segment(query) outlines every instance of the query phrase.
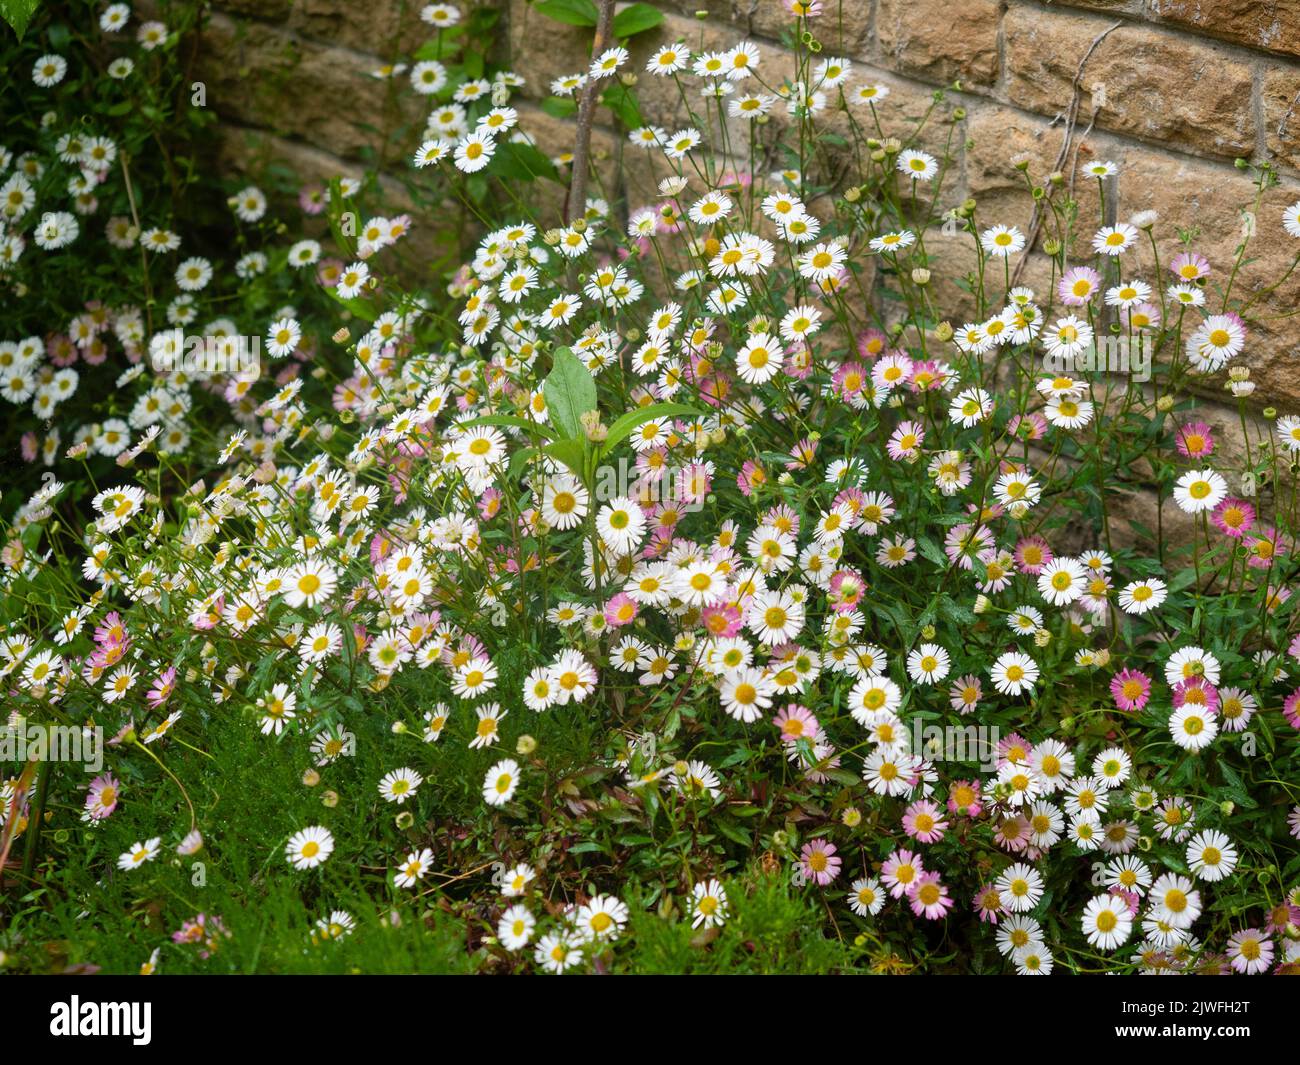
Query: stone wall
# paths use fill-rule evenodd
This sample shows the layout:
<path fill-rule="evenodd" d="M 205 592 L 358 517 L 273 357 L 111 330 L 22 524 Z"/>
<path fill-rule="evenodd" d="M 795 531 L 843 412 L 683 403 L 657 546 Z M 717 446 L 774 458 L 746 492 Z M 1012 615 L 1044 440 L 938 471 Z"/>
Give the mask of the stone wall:
<path fill-rule="evenodd" d="M 981 223 L 1006 222 L 1028 228 L 1032 206 L 1011 158 L 1027 154 L 1036 179 L 1058 168 L 1071 176 L 1088 159 L 1111 159 L 1121 168 L 1113 187 L 1119 220 L 1152 208 L 1167 222 L 1201 228 L 1196 247 L 1210 258 L 1221 281 L 1230 270 L 1254 189 L 1236 159 L 1271 160 L 1283 179 L 1260 203 L 1244 291 L 1285 272 L 1300 244 L 1280 230 L 1281 210 L 1300 198 L 1300 0 L 824 0 L 826 13 L 812 25 L 827 54 L 851 57 L 856 77 L 884 82 L 892 93 L 881 109 L 887 133 L 900 133 L 929 106 L 936 87 L 948 90 L 930 126 L 930 150 L 942 150 L 955 108 L 965 109 L 951 146 L 957 160 L 945 203 L 975 198 Z M 240 168 L 257 152 L 283 159 L 310 176 L 345 171 L 378 149 L 371 126 L 421 122 L 420 106 L 370 73 L 424 39 L 415 0 L 219 0 L 202 49 L 202 70 L 223 123 L 225 163 Z M 536 108 L 553 76 L 584 69 L 591 30 L 565 26 L 537 14 L 526 0 L 496 0 L 502 8 L 500 58 L 528 79 L 522 122 L 552 151 L 571 142 L 571 127 Z M 633 40 L 634 71 L 658 45 L 680 39 L 695 47 L 726 47 L 746 37 L 761 45 L 768 79 L 790 65 L 777 40 L 790 23 L 780 0 L 659 0 L 665 24 Z M 1300 410 L 1300 385 L 1290 316 L 1300 285 L 1300 271 L 1261 304 L 1270 320 L 1253 329 L 1245 358 L 1258 385 L 1255 410 L 1271 402 L 1288 411 Z M 593 142 L 606 188 L 621 178 L 633 203 L 650 200 L 652 175 L 641 165 L 615 166 L 622 145 L 613 130 L 597 129 Z M 643 76 L 637 88 L 648 120 L 672 129 L 683 124 L 682 105 L 670 82 Z M 1239 436 L 1237 411 L 1209 393 L 1205 419 Z M 969 238 L 926 237 L 960 269 Z M 1155 280 L 1146 250 L 1129 258 L 1131 273 Z M 1095 194 L 1084 188 L 1082 228 L 1096 223 Z M 1024 274 L 1029 283 L 1046 278 L 1037 253 Z M 1066 152 L 1067 112 L 1077 94 L 1077 116 Z"/>

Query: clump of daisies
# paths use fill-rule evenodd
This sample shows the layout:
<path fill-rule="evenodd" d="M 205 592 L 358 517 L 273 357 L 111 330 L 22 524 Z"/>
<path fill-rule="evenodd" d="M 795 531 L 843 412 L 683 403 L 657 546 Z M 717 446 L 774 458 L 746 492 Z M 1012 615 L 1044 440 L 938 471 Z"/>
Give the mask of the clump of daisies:
<path fill-rule="evenodd" d="M 310 916 L 317 947 L 393 926 L 435 896 L 463 918 L 482 963 L 544 973 L 605 966 L 628 947 L 642 908 L 708 942 L 725 935 L 758 878 L 775 878 L 837 938 L 853 927 L 870 966 L 925 965 L 940 944 L 961 943 L 1012 972 L 1266 972 L 1300 963 L 1300 886 L 1255 874 L 1294 865 L 1300 818 L 1292 787 L 1300 728 L 1300 640 L 1290 622 L 1296 518 L 1289 471 L 1300 451 L 1300 416 L 1251 415 L 1247 366 L 1263 286 L 1207 281 L 1248 272 L 1248 235 L 1229 259 L 1144 215 L 1083 234 L 1064 185 L 1033 174 L 1046 236 L 956 201 L 943 102 L 907 137 L 884 137 L 890 88 L 827 49 L 798 48 L 792 77 L 767 76 L 764 49 L 746 40 L 722 52 L 665 43 L 644 72 L 673 84 L 689 113 L 678 128 L 627 131 L 663 175 L 648 203 L 589 199 L 568 223 L 519 203 L 486 227 L 441 290 L 409 291 L 385 254 L 420 218 L 373 216 L 336 259 L 306 235 L 267 252 L 338 307 L 318 338 L 289 299 L 264 322 L 273 380 L 251 373 L 165 383 L 137 368 L 140 390 L 124 420 L 69 437 L 77 455 L 117 448 L 112 478 L 78 484 L 86 503 L 69 533 L 73 486 L 56 480 L 24 498 L 4 532 L 3 583 L 15 617 L 0 634 L 0 669 L 26 719 L 91 721 L 116 739 L 105 772 L 75 796 L 81 834 L 119 825 L 137 842 L 104 863 L 140 883 L 164 873 L 160 855 L 220 834 L 187 788 L 215 757 L 213 714 L 237 723 L 270 759 L 287 759 L 322 802 L 309 821 L 267 810 L 281 836 L 254 864 L 326 898 Z M 433 107 L 415 167 L 457 183 L 521 157 L 513 73 L 457 81 L 442 62 L 423 58 L 401 73 Z M 71 363 L 38 335 L 0 344 L 6 387 L 56 422 Z M 203 318 L 214 270 L 161 225 L 132 237 L 150 256 L 175 257 L 181 314 Z M 966 293 L 940 295 L 924 235 L 936 224 L 963 238 L 979 266 Z M 146 317 L 87 308 L 76 334 L 127 357 L 152 341 Z M 550 87 L 561 98 L 634 70 L 619 45 Z M 829 122 L 846 127 L 848 176 L 830 190 L 815 147 Z M 741 136 L 772 139 L 774 167 L 738 166 L 714 150 Z M 145 786 L 172 793 L 181 827 L 146 816 L 135 800 Z M 1151 357 L 1152 378 L 1114 374 L 1112 337 Z M 1219 385 L 1238 407 L 1239 437 L 1193 398 Z M 266 198 L 245 187 L 230 205 L 241 224 L 258 224 Z M 334 181 L 320 207 L 336 221 L 361 190 Z M 343 893 L 373 897 L 377 920 L 326 907 Z M 1258 221 L 1300 239 L 1300 203 Z M 424 21 L 453 28 L 457 10 L 430 4 Z M 1080 175 L 1104 184 L 1119 168 L 1103 160 Z M 186 941 L 220 944 L 215 923 Z M 204 414 L 220 396 L 222 434 Z M 1048 280 L 1026 283 L 1030 255 Z"/>

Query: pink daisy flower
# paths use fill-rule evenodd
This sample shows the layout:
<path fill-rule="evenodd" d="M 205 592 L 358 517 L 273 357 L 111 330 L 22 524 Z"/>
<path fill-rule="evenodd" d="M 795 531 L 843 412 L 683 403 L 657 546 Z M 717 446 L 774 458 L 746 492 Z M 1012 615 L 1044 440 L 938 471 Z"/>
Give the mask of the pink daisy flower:
<path fill-rule="evenodd" d="M 773 724 L 780 730 L 782 742 L 792 744 L 803 738 L 815 744 L 820 739 L 821 733 L 820 725 L 815 715 L 807 708 L 798 704 L 789 704 L 773 718 Z"/>
<path fill-rule="evenodd" d="M 873 361 L 888 349 L 888 343 L 886 335 L 877 328 L 868 328 L 858 335 L 857 342 L 857 350 L 862 357 Z"/>
<path fill-rule="evenodd" d="M 911 804 L 904 813 L 902 822 L 904 830 L 910 837 L 922 843 L 932 843 L 942 839 L 949 824 L 944 820 L 939 807 L 931 800 L 923 799 Z"/>
<path fill-rule="evenodd" d="M 932 920 L 942 919 L 953 906 L 953 900 L 950 896 L 947 888 L 940 880 L 938 872 L 923 873 L 908 892 L 908 897 L 914 914 Z"/>
<path fill-rule="evenodd" d="M 1125 311 L 1130 327 L 1137 330 L 1146 329 L 1158 329 L 1162 321 L 1162 313 L 1159 306 L 1151 303 L 1143 303 Z"/>
<path fill-rule="evenodd" d="M 1190 282 L 1209 276 L 1211 269 L 1209 261 L 1203 255 L 1193 252 L 1182 252 L 1173 258 L 1169 265 L 1170 271 L 1182 281 Z"/>
<path fill-rule="evenodd" d="M 772 525 L 788 533 L 793 537 L 797 538 L 800 530 L 801 520 L 799 513 L 790 506 L 783 504 L 768 509 L 763 518 L 763 523 Z"/>
<path fill-rule="evenodd" d="M 1028 765 L 1032 745 L 1024 738 L 1017 733 L 1013 733 L 1008 736 L 1002 737 L 998 740 L 996 748 L 996 761 L 999 769 L 1005 764 Z"/>
<path fill-rule="evenodd" d="M 118 611 L 112 611 L 105 616 L 101 623 L 96 626 L 94 633 L 94 639 L 97 644 L 104 645 L 119 644 L 127 640 L 127 629 Z"/>
<path fill-rule="evenodd" d="M 1284 900 L 1269 911 L 1267 923 L 1267 930 L 1270 934 L 1279 933 L 1286 934 L 1290 931 L 1300 927 L 1300 906 Z"/>
<path fill-rule="evenodd" d="M 1216 528 L 1225 535 L 1239 540 L 1252 528 L 1256 515 L 1255 509 L 1249 502 L 1233 497 L 1227 497 L 1211 512 L 1211 519 Z"/>
<path fill-rule="evenodd" d="M 1274 960 L 1274 948 L 1272 940 L 1259 928 L 1250 928 L 1239 931 L 1230 937 L 1227 944 L 1227 953 L 1232 969 L 1242 974 L 1256 974 L 1265 972 Z"/>
<path fill-rule="evenodd" d="M 870 376 L 861 363 L 851 360 L 837 368 L 832 380 L 833 389 L 844 401 L 854 406 L 860 406 L 865 388 L 870 383 Z"/>
<path fill-rule="evenodd" d="M 750 460 L 744 463 L 737 477 L 738 486 L 745 497 L 749 497 L 766 482 L 767 476 L 762 466 L 754 461 Z"/>
<path fill-rule="evenodd" d="M 949 690 L 950 704 L 953 709 L 963 714 L 972 713 L 978 706 L 982 693 L 982 684 L 979 678 L 972 674 L 968 674 L 955 680 Z"/>
<path fill-rule="evenodd" d="M 1207 457 L 1215 451 L 1215 444 L 1212 429 L 1208 424 L 1198 421 L 1181 426 L 1176 433 L 1175 441 L 1178 452 L 1185 457 L 1200 459 Z"/>
<path fill-rule="evenodd" d="M 1017 567 L 1024 575 L 1036 576 L 1054 560 L 1054 554 L 1045 539 L 1036 535 L 1021 539 L 1016 546 L 1014 554 Z"/>
<path fill-rule="evenodd" d="M 888 453 L 893 460 L 913 459 L 918 455 L 925 438 L 925 432 L 920 423 L 909 420 L 901 423 L 890 436 L 888 443 Z"/>
<path fill-rule="evenodd" d="M 837 848 L 831 842 L 821 839 L 817 839 L 808 842 L 802 847 L 799 867 L 804 878 L 815 882 L 821 886 L 829 885 L 840 873 L 842 861 L 836 854 Z"/>
<path fill-rule="evenodd" d="M 103 820 L 110 816 L 115 810 L 120 797 L 121 785 L 109 772 L 98 776 L 91 782 L 85 802 L 85 806 L 89 817 L 95 820 Z"/>
<path fill-rule="evenodd" d="M 901 849 L 895 851 L 882 865 L 881 875 L 882 881 L 889 890 L 892 897 L 899 898 L 906 894 L 913 885 L 925 871 L 920 857 L 909 850 Z"/>
<path fill-rule="evenodd" d="M 609 600 L 605 607 L 604 616 L 608 624 L 612 627 L 619 627 L 630 624 L 636 619 L 638 612 L 638 607 L 636 602 L 624 593 L 618 593 Z"/>
<path fill-rule="evenodd" d="M 315 216 L 321 214 L 325 209 L 327 197 L 326 190 L 318 186 L 310 186 L 301 190 L 298 199 L 300 208 L 306 215 Z"/>
<path fill-rule="evenodd" d="M 950 812 L 974 818 L 982 812 L 983 808 L 979 782 L 974 780 L 963 779 L 954 781 L 949 788 L 947 803 L 947 807 Z"/>
<path fill-rule="evenodd" d="M 867 587 L 866 582 L 862 576 L 853 570 L 837 570 L 832 576 L 829 589 L 828 602 L 834 612 L 847 613 L 855 609 L 861 602 Z"/>
<path fill-rule="evenodd" d="M 1188 705 L 1201 708 L 1210 713 L 1217 713 L 1219 705 L 1219 696 L 1216 688 L 1202 677 L 1194 677 L 1180 683 L 1173 688 L 1172 695 L 1173 705 L 1175 709 Z"/>
<path fill-rule="evenodd" d="M 803 437 L 790 450 L 791 459 L 786 464 L 786 469 L 792 471 L 806 469 L 810 467 L 815 460 L 817 448 L 817 442 L 810 437 Z"/>
<path fill-rule="evenodd" d="M 1008 432 L 1012 435 L 1031 442 L 1043 439 L 1046 435 L 1047 425 L 1045 417 L 1039 413 L 1035 412 L 1025 415 L 1016 415 L 1008 421 Z"/>
<path fill-rule="evenodd" d="M 806 766 L 804 772 L 806 779 L 814 783 L 825 783 L 830 779 L 828 771 L 840 767 L 841 760 L 834 747 L 824 742 L 818 742 L 813 745 L 809 762 Z M 836 857 L 835 862 L 841 861 Z"/>
<path fill-rule="evenodd" d="M 996 844 L 1011 853 L 1019 853 L 1025 851 L 1029 846 L 1032 833 L 1032 825 L 1022 813 L 1001 818 L 995 827 L 994 838 Z"/>
<path fill-rule="evenodd" d="M 1300 730 L 1300 688 L 1290 694 L 1284 702 L 1283 713 L 1289 723 L 1295 728 Z"/>
<path fill-rule="evenodd" d="M 1273 527 L 1263 527 L 1258 532 L 1252 531 L 1244 537 L 1249 553 L 1247 561 L 1252 568 L 1261 569 L 1271 569 L 1277 556 L 1283 549 L 1280 536 Z"/>
<path fill-rule="evenodd" d="M 1065 272 L 1058 283 L 1058 296 L 1063 303 L 1070 306 L 1083 306 L 1100 290 L 1102 278 L 1097 271 L 1085 266 L 1077 266 Z"/>
<path fill-rule="evenodd" d="M 1151 689 L 1151 679 L 1142 672 L 1131 669 L 1124 669 L 1113 677 L 1110 684 L 1110 690 L 1118 709 L 1126 711 L 1140 711 L 1144 709 L 1150 697 Z"/>
<path fill-rule="evenodd" d="M 701 615 L 701 622 L 707 631 L 716 638 L 727 638 L 735 636 L 740 632 L 743 624 L 743 615 L 739 607 L 732 603 L 720 603 L 705 608 Z"/>
<path fill-rule="evenodd" d="M 969 571 L 974 568 L 974 560 L 994 546 L 994 534 L 984 525 L 973 526 L 969 524 L 954 525 L 945 537 L 944 550 L 949 562 Z"/>
<path fill-rule="evenodd" d="M 913 362 L 909 376 L 908 386 L 912 392 L 920 392 L 942 388 L 949 376 L 946 365 L 935 360 L 919 360 Z"/>
<path fill-rule="evenodd" d="M 161 674 L 154 682 L 146 696 L 146 700 L 152 708 L 157 709 L 166 703 L 175 690 L 176 667 L 171 667 Z"/>
<path fill-rule="evenodd" d="M 485 521 L 493 518 L 500 512 L 503 495 L 499 489 L 492 488 L 484 492 L 479 501 L 478 506 L 480 515 Z"/>
<path fill-rule="evenodd" d="M 981 921 L 995 925 L 999 923 L 1000 918 L 1006 914 L 1005 907 L 1000 894 L 992 884 L 983 884 L 975 896 L 972 903 L 972 908 Z"/>

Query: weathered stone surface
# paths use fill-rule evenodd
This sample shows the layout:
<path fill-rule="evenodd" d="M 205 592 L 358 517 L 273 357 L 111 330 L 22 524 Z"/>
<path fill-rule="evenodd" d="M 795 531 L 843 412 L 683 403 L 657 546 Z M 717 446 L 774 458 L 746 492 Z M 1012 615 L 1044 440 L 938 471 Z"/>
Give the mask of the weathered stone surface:
<path fill-rule="evenodd" d="M 303 186 L 322 185 L 337 177 L 363 178 L 365 169 L 360 165 L 346 161 L 318 148 L 285 139 L 263 131 L 222 124 L 215 128 L 216 162 L 223 172 L 245 176 L 254 181 L 261 181 L 271 166 L 290 171 Z M 449 241 L 454 244 L 455 235 L 442 230 L 425 214 L 416 218 L 407 237 L 393 249 L 388 261 L 400 263 L 408 277 L 422 281 L 429 280 L 420 273 L 447 251 Z M 403 185 L 390 177 L 380 177 L 381 200 L 374 210 L 393 214 L 415 210 L 415 206 Z M 296 232 L 319 239 L 330 254 L 335 251 L 328 225 L 323 217 L 301 216 L 301 224 Z M 286 215 L 293 216 L 295 206 L 292 202 L 285 202 Z"/>
<path fill-rule="evenodd" d="M 382 150 L 384 137 L 373 130 L 422 127 L 425 109 L 410 93 L 389 93 L 390 84 L 372 76 L 376 64 L 368 57 L 314 43 L 266 26 L 250 27 L 217 13 L 204 30 L 195 75 L 208 86 L 208 104 L 221 115 L 250 126 L 259 126 L 282 135 L 294 136 L 348 158 Z M 408 144 L 392 154 L 404 154 Z"/>
<path fill-rule="evenodd" d="M 335 0 L 293 0 L 287 26 L 302 36 L 382 57 L 387 61 L 399 55 L 410 55 L 425 41 L 435 37 L 435 30 L 419 20 L 419 11 L 423 4 L 414 0 L 368 0 L 364 3 L 340 3 Z"/>
<path fill-rule="evenodd" d="M 966 154 L 966 175 L 969 193 L 978 201 L 978 217 L 984 225 L 999 223 L 1017 225 L 1028 236 L 1034 203 L 1026 186 L 1026 175 L 1035 185 L 1046 187 L 1049 176 L 1056 170 L 1064 136 L 1063 126 L 1007 108 L 980 108 L 967 120 L 969 144 Z M 1071 197 L 1070 171 L 1074 170 L 1073 197 L 1079 205 L 1071 251 L 1074 258 L 1090 254 L 1090 239 L 1102 219 L 1095 181 L 1079 177 L 1079 167 L 1088 162 L 1114 155 L 1114 145 L 1103 143 L 1101 136 L 1093 135 L 1073 143 L 1060 168 L 1066 183 L 1053 191 L 1053 199 L 1059 203 Z M 1044 222 L 1040 229 L 1037 245 L 1040 249 L 1044 240 L 1058 235 L 1047 207 L 1043 208 Z M 1028 172 L 1022 172 L 1015 164 L 1020 159 L 1028 160 Z"/>
<path fill-rule="evenodd" d="M 1148 0 L 1148 16 L 1197 32 L 1218 37 L 1251 47 L 1288 55 L 1300 55 L 1300 6 L 1293 0 Z"/>
<path fill-rule="evenodd" d="M 1143 0 L 1055 0 L 1056 6 L 1061 7 L 1076 7 L 1110 13 L 1140 15 L 1142 11 Z M 1041 0 L 1033 0 L 1033 6 L 1043 6 Z M 1047 0 L 1048 4 L 1054 0 Z"/>
<path fill-rule="evenodd" d="M 973 84 L 992 85 L 998 77 L 998 31 L 1001 5 L 995 0 L 966 0 L 958 5 L 946 0 L 879 0 L 876 16 L 876 34 L 882 57 L 902 70 L 923 76 L 932 81 L 950 82 L 957 79 Z"/>
<path fill-rule="evenodd" d="M 1233 282 L 1232 296 L 1247 299 L 1281 279 L 1300 248 L 1300 242 L 1281 229 L 1282 210 L 1297 198 L 1295 186 L 1275 188 L 1266 193 L 1252 222 L 1245 213 L 1253 208 L 1256 190 L 1248 175 L 1197 160 L 1179 159 L 1134 147 L 1125 154 L 1119 179 L 1121 219 L 1148 208 L 1161 212 L 1158 229 L 1164 284 L 1170 283 L 1167 268 L 1170 258 L 1180 250 L 1171 234 L 1176 225 L 1195 231 L 1192 247 L 1209 258 L 1213 271 L 1207 302 L 1213 313 L 1223 308 L 1219 287 L 1227 284 L 1241 242 L 1248 226 L 1255 228 L 1242 266 Z M 1274 317 L 1293 310 L 1300 293 L 1300 270 L 1273 293 L 1259 300 L 1249 313 L 1247 345 L 1239 361 L 1251 367 L 1260 400 L 1267 398 L 1300 402 L 1300 375 L 1296 374 L 1294 319 Z M 1132 275 L 1154 279 L 1154 265 L 1149 248 L 1143 243 L 1125 263 Z M 1220 395 L 1226 371 L 1203 380 L 1207 389 Z"/>
<path fill-rule="evenodd" d="M 508 22 L 507 33 L 510 64 L 526 78 L 525 94 L 537 98 L 550 94 L 550 84 L 557 76 L 581 73 L 590 64 L 590 45 L 593 34 L 591 29 L 558 23 L 539 13 L 525 0 L 508 0 L 505 15 Z M 545 47 L 536 47 L 543 40 Z"/>
<path fill-rule="evenodd" d="M 1278 65 L 1264 69 L 1261 87 L 1261 101 L 1267 149 L 1279 161 L 1294 168 L 1300 168 L 1300 69 Z"/>
<path fill-rule="evenodd" d="M 727 23 L 738 40 L 745 37 L 779 40 L 794 30 L 796 22 L 780 0 L 659 0 L 657 7 L 678 12 L 694 20 L 696 12 L 708 12 L 707 22 Z M 871 25 L 871 0 L 845 0 L 842 4 L 827 5 L 827 13 L 802 23 L 822 44 L 828 55 L 855 56 L 864 50 Z"/>
<path fill-rule="evenodd" d="M 1078 62 L 1101 30 L 1121 22 L 1097 47 L 1084 70 L 1076 138 L 1095 116 L 1095 126 L 1061 165 L 1079 203 L 1071 261 L 1089 258 L 1089 238 L 1101 220 L 1094 181 L 1079 176 L 1078 165 L 1097 158 L 1113 159 L 1122 169 L 1115 188 L 1121 220 L 1150 207 L 1168 224 L 1194 227 L 1193 245 L 1211 259 L 1220 285 L 1230 272 L 1253 187 L 1229 161 L 1262 145 L 1285 168 L 1300 168 L 1300 66 L 1272 57 L 1300 55 L 1300 0 L 828 0 L 825 14 L 805 24 L 829 54 L 853 59 L 853 82 L 878 81 L 892 90 L 875 111 L 854 111 L 865 136 L 908 137 L 932 103 L 934 88 L 960 78 L 970 92 L 951 94 L 934 109 L 917 144 L 938 157 L 949 144 L 954 158 L 939 197 L 940 209 L 975 196 L 980 227 L 999 222 L 1029 227 L 1032 203 L 1012 159 L 1024 157 L 1037 184 L 1056 166 Z M 409 132 L 420 127 L 428 105 L 405 88 L 370 76 L 381 64 L 410 53 L 427 35 L 416 0 L 377 0 L 365 6 L 333 0 L 221 0 L 198 57 L 212 106 L 239 129 L 226 128 L 222 165 L 248 173 L 268 157 L 319 181 L 378 148 L 381 138 L 362 125 Z M 796 23 L 778 0 L 661 0 L 665 24 L 632 40 L 630 64 L 646 121 L 669 129 L 708 124 L 714 151 L 721 145 L 715 104 L 706 122 L 696 79 L 686 78 L 686 102 L 672 80 L 649 77 L 644 62 L 659 45 L 681 39 L 693 49 L 726 49 L 746 38 L 762 48 L 762 79 L 774 87 L 797 73 L 787 42 Z M 518 105 L 522 127 L 553 157 L 572 148 L 575 123 L 547 115 L 536 106 L 554 77 L 586 68 L 592 31 L 547 20 L 524 0 L 503 0 L 501 58 L 529 79 Z M 1300 294 L 1300 273 L 1254 306 L 1245 360 L 1259 385 L 1255 403 L 1300 403 L 1300 384 L 1291 368 L 1290 311 Z M 658 201 L 656 182 L 671 170 L 661 153 L 634 149 L 601 117 L 592 139 L 597 178 L 590 193 L 635 207 Z M 1269 193 L 1258 212 L 1258 233 L 1232 292 L 1247 298 L 1282 274 L 1299 246 L 1278 225 L 1282 207 L 1300 198 L 1297 182 L 1285 175 L 1282 188 Z M 727 120 L 728 167 L 754 166 L 759 176 L 789 162 L 782 149 L 798 142 L 794 124 L 779 101 L 751 144 L 748 120 Z M 933 295 L 943 317 L 956 320 L 975 311 L 952 281 L 974 264 L 970 237 L 928 231 L 925 245 L 935 256 Z M 849 119 L 832 105 L 818 125 L 833 136 L 822 144 L 821 168 L 851 181 L 850 149 L 833 143 L 836 135 L 852 143 Z M 1020 280 L 1044 292 L 1053 278 L 1046 256 L 1031 250 Z M 1150 251 L 1144 244 L 1124 259 L 1125 272 L 1156 282 Z M 543 218 L 558 218 L 563 186 L 539 184 L 535 191 Z M 1204 382 L 1203 395 L 1221 399 L 1222 374 Z M 1162 265 L 1178 250 L 1173 236 L 1160 236 Z M 969 114 L 953 127 L 952 110 L 960 104 Z M 401 188 L 393 182 L 393 210 L 402 209 Z M 402 166 L 402 152 L 389 148 L 392 167 Z M 1234 44 L 1272 54 L 1254 59 Z"/>
<path fill-rule="evenodd" d="M 293 0 L 219 0 L 214 5 L 217 9 L 234 15 L 252 16 L 265 21 L 281 21 L 287 17 L 293 5 Z"/>
<path fill-rule="evenodd" d="M 1092 53 L 1083 71 L 1080 122 L 1085 125 L 1096 106 L 1096 126 L 1170 144 L 1180 150 L 1227 157 L 1249 154 L 1255 146 L 1255 125 L 1251 105 L 1252 69 L 1219 46 L 1128 23 L 1108 34 Z M 1080 61 L 1105 25 L 1093 17 L 1021 8 L 1005 21 L 1006 94 L 1019 107 L 1042 114 L 1060 114 L 1067 110 Z"/>

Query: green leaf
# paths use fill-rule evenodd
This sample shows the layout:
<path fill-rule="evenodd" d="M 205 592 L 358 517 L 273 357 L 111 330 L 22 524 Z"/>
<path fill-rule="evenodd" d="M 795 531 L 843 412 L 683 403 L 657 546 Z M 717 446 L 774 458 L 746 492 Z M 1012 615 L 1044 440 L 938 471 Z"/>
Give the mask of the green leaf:
<path fill-rule="evenodd" d="M 719 819 L 714 822 L 720 833 L 735 842 L 746 847 L 750 846 L 752 841 L 749 833 L 742 827 L 723 820 Z"/>
<path fill-rule="evenodd" d="M 589 27 L 595 27 L 598 22 L 598 11 L 592 0 L 540 0 L 532 6 L 537 12 L 555 21 L 570 25 Z"/>
<path fill-rule="evenodd" d="M 663 402 L 641 407 L 628 412 L 620 417 L 609 427 L 608 434 L 600 451 L 600 458 L 604 458 L 620 443 L 645 422 L 658 418 L 679 415 L 699 416 L 700 412 L 689 406 L 678 403 Z"/>
<path fill-rule="evenodd" d="M 918 537 L 918 546 L 923 556 L 939 566 L 945 568 L 949 565 L 947 557 L 934 541 L 927 537 Z"/>
<path fill-rule="evenodd" d="M 617 117 L 621 123 L 629 129 L 636 129 L 645 125 L 636 95 L 632 90 L 620 83 L 615 83 L 603 92 L 600 99 Z"/>
<path fill-rule="evenodd" d="M 661 11 L 646 3 L 633 3 L 616 14 L 613 20 L 612 29 L 615 37 L 625 39 L 645 31 L 661 24 L 665 19 Z"/>
<path fill-rule="evenodd" d="M 506 142 L 498 146 L 491 163 L 491 172 L 501 177 L 506 177 L 524 181 L 530 181 L 542 177 L 558 181 L 558 176 L 552 163 L 546 155 L 534 146 L 522 143 Z"/>
<path fill-rule="evenodd" d="M 551 434 L 547 426 L 524 418 L 506 415 L 489 415 L 456 424 L 461 428 L 469 428 L 479 426 L 492 426 L 517 428 L 534 435 L 539 435 L 546 439 L 550 438 Z"/>
<path fill-rule="evenodd" d="M 547 445 L 542 449 L 544 453 L 566 465 L 580 480 L 585 478 L 584 463 L 586 452 L 586 444 L 585 437 L 555 441 Z"/>
<path fill-rule="evenodd" d="M 13 29 L 19 40 L 23 37 L 30 21 L 39 6 L 39 0 L 0 0 L 0 15 Z"/>
<path fill-rule="evenodd" d="M 553 424 L 568 438 L 585 438 L 580 416 L 596 409 L 597 401 L 595 381 L 587 368 L 568 347 L 560 347 L 553 353 L 551 371 L 543 383 L 543 392 Z"/>
<path fill-rule="evenodd" d="M 331 288 L 327 290 L 330 296 L 345 307 L 355 316 L 365 321 L 374 322 L 378 315 L 378 311 L 370 305 L 357 298 L 346 299 L 338 295 L 336 289 Z"/>
<path fill-rule="evenodd" d="M 550 116 L 558 118 L 567 118 L 575 114 L 578 109 L 576 102 L 568 98 L 556 96 L 548 96 L 540 105 L 542 110 Z"/>
<path fill-rule="evenodd" d="M 508 474 L 511 479 L 517 478 L 523 469 L 539 452 L 536 447 L 526 447 L 516 451 L 511 458 L 508 469 Z"/>

